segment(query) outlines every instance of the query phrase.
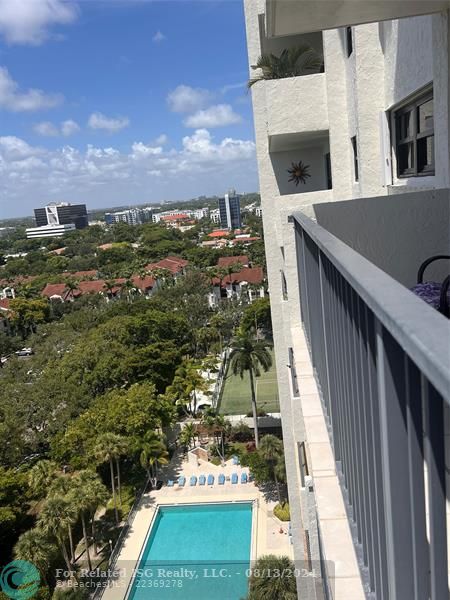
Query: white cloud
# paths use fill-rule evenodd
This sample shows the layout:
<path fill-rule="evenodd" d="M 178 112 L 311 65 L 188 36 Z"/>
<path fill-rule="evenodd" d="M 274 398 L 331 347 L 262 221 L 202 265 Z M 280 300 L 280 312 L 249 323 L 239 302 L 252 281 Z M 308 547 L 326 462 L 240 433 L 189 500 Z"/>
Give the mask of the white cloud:
<path fill-rule="evenodd" d="M 168 136 L 165 134 L 160 134 L 154 141 L 155 145 L 159 146 L 163 146 L 167 144 L 169 140 Z"/>
<path fill-rule="evenodd" d="M 107 131 L 111 133 L 116 132 L 128 126 L 129 124 L 129 119 L 126 117 L 109 118 L 99 112 L 94 112 L 89 118 L 88 122 L 88 126 L 93 129 L 98 129 Z"/>
<path fill-rule="evenodd" d="M 195 128 L 212 128 L 224 126 L 241 122 L 242 120 L 241 116 L 233 111 L 232 107 L 227 104 L 218 104 L 210 107 L 204 110 L 200 110 L 189 116 L 184 121 L 185 126 Z"/>
<path fill-rule="evenodd" d="M 79 125 L 73 120 L 69 119 L 70 120 L 63 121 L 59 127 L 52 123 L 48 121 L 41 122 L 34 125 L 33 130 L 38 134 L 42 136 L 51 137 L 56 137 L 61 135 L 67 137 L 77 133 L 80 129 Z"/>
<path fill-rule="evenodd" d="M 69 24 L 76 19 L 78 11 L 75 3 L 62 0 L 0 0 L 0 35 L 4 36 L 7 43 L 14 44 L 26 44 L 37 45 L 43 42 L 49 35 L 49 29 L 52 25 Z"/>
<path fill-rule="evenodd" d="M 151 40 L 155 43 L 159 43 L 167 39 L 165 35 L 160 31 L 158 30 L 154 35 Z"/>
<path fill-rule="evenodd" d="M 0 67 L 0 108 L 16 112 L 34 111 L 47 109 L 59 105 L 63 100 L 63 96 L 59 94 L 47 94 L 38 89 L 30 89 L 25 92 L 20 92 L 18 83 L 13 80 L 6 67 Z"/>
<path fill-rule="evenodd" d="M 205 89 L 199 88 L 194 88 L 184 85 L 179 85 L 167 95 L 167 100 L 170 110 L 174 112 L 186 113 L 193 112 L 205 107 L 212 99 L 213 97 L 212 93 Z"/>
<path fill-rule="evenodd" d="M 38 195 L 52 200 L 61 197 L 97 200 L 97 190 L 102 187 L 105 199 L 130 197 L 137 193 L 146 195 L 158 185 L 168 193 L 185 197 L 190 184 L 194 196 L 202 193 L 216 180 L 217 189 L 227 189 L 229 180 L 247 182 L 251 178 L 256 183 L 255 145 L 252 141 L 227 138 L 216 141 L 206 129 L 200 129 L 183 138 L 181 147 L 165 149 L 161 146 L 147 145 L 139 141 L 134 142 L 127 153 L 112 147 L 87 146 L 84 151 L 65 145 L 55 150 L 50 150 L 32 146 L 22 139 L 12 136 L 0 137 L 0 169 L 2 185 L 0 189 L 0 204 L 2 212 L 18 213 L 21 202 L 25 203 Z"/>
<path fill-rule="evenodd" d="M 61 123 L 61 131 L 62 135 L 67 137 L 76 133 L 81 130 L 79 126 L 74 120 L 70 119 L 68 119 Z"/>
<path fill-rule="evenodd" d="M 56 126 L 50 122 L 46 121 L 45 122 L 41 122 L 34 125 L 33 130 L 38 134 L 42 136 L 51 137 L 55 137 L 59 135 L 59 132 Z"/>

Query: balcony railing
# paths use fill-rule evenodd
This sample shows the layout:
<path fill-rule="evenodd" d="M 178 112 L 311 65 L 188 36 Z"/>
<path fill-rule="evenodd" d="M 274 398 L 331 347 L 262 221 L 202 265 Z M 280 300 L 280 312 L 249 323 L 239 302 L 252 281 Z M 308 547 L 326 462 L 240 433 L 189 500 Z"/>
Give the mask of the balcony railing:
<path fill-rule="evenodd" d="M 356 534 L 355 541 L 365 566 L 362 572 L 377 600 L 448 600 L 445 437 L 444 413 L 450 406 L 450 325 L 443 317 L 383 272 L 306 216 L 297 212 L 293 217 L 296 234 L 302 317 L 317 381 L 320 388 L 336 462 Z"/>

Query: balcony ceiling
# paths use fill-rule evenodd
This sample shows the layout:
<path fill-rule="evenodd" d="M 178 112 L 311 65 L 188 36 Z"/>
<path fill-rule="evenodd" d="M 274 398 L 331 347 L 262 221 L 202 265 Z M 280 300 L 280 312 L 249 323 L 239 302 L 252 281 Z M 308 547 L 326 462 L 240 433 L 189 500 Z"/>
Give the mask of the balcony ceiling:
<path fill-rule="evenodd" d="M 328 130 L 323 131 L 311 131 L 298 133 L 274 135 L 269 135 L 269 149 L 270 153 L 283 151 L 298 150 L 304 148 L 313 147 L 328 142 L 329 136 Z"/>
<path fill-rule="evenodd" d="M 433 13 L 450 9 L 450 0 L 288 0 L 266 0 L 267 37 L 273 37 L 300 34 L 354 25 Z"/>

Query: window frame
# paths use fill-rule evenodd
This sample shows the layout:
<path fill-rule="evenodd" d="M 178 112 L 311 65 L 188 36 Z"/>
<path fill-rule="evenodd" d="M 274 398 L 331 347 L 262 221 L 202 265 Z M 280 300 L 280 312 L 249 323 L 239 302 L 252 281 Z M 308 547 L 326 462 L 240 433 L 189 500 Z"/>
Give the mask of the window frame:
<path fill-rule="evenodd" d="M 418 142 L 422 139 L 433 138 L 433 147 L 434 145 L 434 98 L 433 87 L 431 87 L 416 94 L 402 103 L 392 108 L 390 112 L 391 116 L 391 145 L 396 161 L 396 175 L 397 179 L 405 179 L 413 177 L 427 177 L 435 175 L 435 158 L 433 150 L 433 163 L 419 171 L 418 168 Z M 419 129 L 419 107 L 431 100 L 433 101 L 433 127 L 420 132 Z M 400 170 L 400 147 L 412 145 L 413 158 L 412 161 L 412 167 Z M 400 119 L 406 114 L 411 114 L 410 123 L 410 130 L 406 136 L 402 137 Z"/>

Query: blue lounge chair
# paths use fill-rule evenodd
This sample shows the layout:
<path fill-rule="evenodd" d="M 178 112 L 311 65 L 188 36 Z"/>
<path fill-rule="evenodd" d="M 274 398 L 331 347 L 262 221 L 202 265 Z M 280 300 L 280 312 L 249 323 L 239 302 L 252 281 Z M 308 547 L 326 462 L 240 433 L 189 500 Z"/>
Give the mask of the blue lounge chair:
<path fill-rule="evenodd" d="M 240 460 L 238 456 L 234 455 L 232 458 L 232 464 L 234 465 L 238 465 L 240 464 Z"/>
<path fill-rule="evenodd" d="M 241 482 L 242 484 L 246 484 L 248 481 L 247 473 L 246 472 L 242 472 L 241 477 Z"/>
<path fill-rule="evenodd" d="M 197 483 L 197 477 L 194 475 L 192 475 L 190 479 L 190 486 L 195 486 Z"/>
<path fill-rule="evenodd" d="M 183 487 L 185 484 L 186 480 L 184 476 L 180 476 L 178 479 L 178 486 Z"/>
<path fill-rule="evenodd" d="M 235 473 L 233 473 L 231 477 L 231 483 L 233 484 L 237 484 L 238 482 L 238 475 Z"/>
<path fill-rule="evenodd" d="M 206 477 L 204 475 L 200 475 L 199 478 L 198 482 L 200 486 L 205 485 L 206 481 Z"/>
<path fill-rule="evenodd" d="M 214 483 L 214 476 L 211 474 L 209 474 L 207 480 L 207 485 L 213 485 Z"/>
<path fill-rule="evenodd" d="M 220 474 L 218 477 L 218 484 L 220 485 L 224 485 L 225 481 L 225 476 L 224 474 Z"/>
<path fill-rule="evenodd" d="M 174 481 L 172 480 L 168 480 L 167 482 L 167 486 L 169 487 L 173 487 L 174 485 Z"/>

